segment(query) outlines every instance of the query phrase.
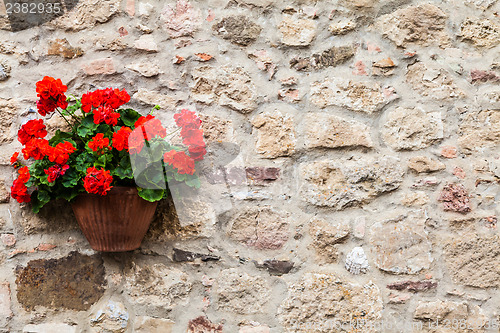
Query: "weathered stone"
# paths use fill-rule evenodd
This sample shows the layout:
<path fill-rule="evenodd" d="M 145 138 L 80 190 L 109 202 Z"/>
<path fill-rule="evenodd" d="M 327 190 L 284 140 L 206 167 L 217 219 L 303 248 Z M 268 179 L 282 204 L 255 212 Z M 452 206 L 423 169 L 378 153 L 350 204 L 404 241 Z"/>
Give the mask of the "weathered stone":
<path fill-rule="evenodd" d="M 467 213 L 471 211 L 470 199 L 467 191 L 462 184 L 452 184 L 454 183 L 445 185 L 440 195 L 438 200 L 443 202 L 443 207 L 445 211 L 452 211 L 462 213 Z"/>
<path fill-rule="evenodd" d="M 171 38 L 175 38 L 187 36 L 192 36 L 202 22 L 200 11 L 192 6 L 191 3 L 185 0 L 177 0 L 175 8 L 171 5 L 166 5 L 161 15 L 161 17 L 164 22 L 164 26 Z"/>
<path fill-rule="evenodd" d="M 347 33 L 353 30 L 357 27 L 357 25 L 355 21 L 349 19 L 345 19 L 337 22 L 331 23 L 328 28 L 332 35 L 342 35 Z"/>
<path fill-rule="evenodd" d="M 274 110 L 273 112 L 269 111 L 258 115 L 252 120 L 252 124 L 257 130 L 257 134 L 256 151 L 265 158 L 274 158 L 282 156 L 291 156 L 295 151 L 295 145 L 296 141 L 295 136 L 295 131 L 292 117 L 287 114 L 283 115 L 279 110 Z"/>
<path fill-rule="evenodd" d="M 21 217 L 19 222 L 25 234 L 46 233 L 61 233 L 66 231 L 79 229 L 77 223 L 70 205 L 69 206 L 65 200 L 53 200 L 45 205 L 38 214 L 35 214 L 29 209 L 22 210 Z"/>
<path fill-rule="evenodd" d="M 426 217 L 420 212 L 411 212 L 407 215 L 399 216 L 396 218 L 382 222 L 375 223 L 371 228 L 370 242 L 372 245 L 376 255 L 375 263 L 378 268 L 383 271 L 394 274 L 416 274 L 425 269 L 429 269 L 433 259 L 431 254 L 432 246 L 428 238 L 428 234 L 425 228 Z"/>
<path fill-rule="evenodd" d="M 396 65 L 392 60 L 391 58 L 386 58 L 373 63 L 372 68 L 372 74 L 375 76 L 389 76 L 393 74 L 395 69 Z"/>
<path fill-rule="evenodd" d="M 407 302 L 407 301 L 411 299 L 412 295 L 409 293 L 395 292 L 391 292 L 388 296 L 389 300 L 388 301 L 389 304 L 403 304 Z"/>
<path fill-rule="evenodd" d="M 8 282 L 1 282 L 0 285 L 0 330 L 7 328 L 8 324 L 13 315 L 11 308 L 11 295 L 10 286 Z"/>
<path fill-rule="evenodd" d="M 310 99 L 312 103 L 319 107 L 324 108 L 332 105 L 344 107 L 354 111 L 364 112 L 370 114 L 381 110 L 386 105 L 398 97 L 392 87 L 383 88 L 376 82 L 333 81 L 330 78 L 323 81 L 311 83 L 311 94 Z"/>
<path fill-rule="evenodd" d="M 496 0 L 465 0 L 464 2 L 469 5 L 485 10 L 498 1 Z"/>
<path fill-rule="evenodd" d="M 211 322 L 207 317 L 201 316 L 189 321 L 187 333 L 222 333 L 223 331 L 223 324 L 216 324 Z"/>
<path fill-rule="evenodd" d="M 472 112 L 465 114 L 463 119 L 459 127 L 460 131 L 460 136 L 458 140 L 460 146 L 464 151 L 466 153 L 471 153 L 475 151 L 483 151 L 488 148 L 494 148 L 500 146 L 500 111 L 484 110 L 476 112 Z"/>
<path fill-rule="evenodd" d="M 280 168 L 270 167 L 245 167 L 246 174 L 246 178 L 253 184 L 260 185 L 268 184 L 278 179 L 280 175 Z"/>
<path fill-rule="evenodd" d="M 232 141 L 233 137 L 232 122 L 230 119 L 213 116 L 201 114 L 199 116 L 202 122 L 201 127 L 203 131 L 204 138 L 206 143 L 209 144 L 213 142 L 219 142 L 219 143 Z"/>
<path fill-rule="evenodd" d="M 474 83 L 484 83 L 489 81 L 494 82 L 496 82 L 500 80 L 500 76 L 499 76 L 493 71 L 476 70 L 478 69 L 474 70 L 471 70 L 470 74 L 471 76 L 471 82 Z"/>
<path fill-rule="evenodd" d="M 239 333 L 270 333 L 270 329 L 269 327 L 264 325 L 260 325 L 257 323 L 258 324 L 241 326 L 238 332 Z"/>
<path fill-rule="evenodd" d="M 72 10 L 67 12 L 62 16 L 49 23 L 52 26 L 56 28 L 72 31 L 79 31 L 90 28 L 99 23 L 104 23 L 110 20 L 112 16 L 119 12 L 121 5 L 121 0 L 106 0 L 97 2 L 93 0 L 78 0 L 76 7 Z"/>
<path fill-rule="evenodd" d="M 160 307 L 165 310 L 170 311 L 179 303 L 183 304 L 187 297 L 191 289 L 191 283 L 187 274 L 178 269 L 172 267 L 168 267 L 163 264 L 155 264 L 149 265 L 132 263 L 132 267 L 127 270 L 125 274 L 125 280 L 124 291 L 129 297 L 130 302 L 134 304 L 153 306 Z"/>
<path fill-rule="evenodd" d="M 10 200 L 10 193 L 5 183 L 5 179 L 4 178 L 0 178 L 0 203 L 8 203 Z"/>
<path fill-rule="evenodd" d="M 260 70 L 266 71 L 268 74 L 268 78 L 270 81 L 273 77 L 276 71 L 277 65 L 273 63 L 273 61 L 271 57 L 267 51 L 263 49 L 259 50 L 256 50 L 248 54 L 248 57 L 256 62 L 257 66 Z"/>
<path fill-rule="evenodd" d="M 399 160 L 393 157 L 385 157 L 377 159 L 327 160 L 309 163 L 302 166 L 301 171 L 302 177 L 304 181 L 301 189 L 302 195 L 308 203 L 315 205 L 332 207 L 337 210 L 371 201 L 383 193 L 392 191 L 398 188 L 402 182 L 404 172 L 400 165 Z"/>
<path fill-rule="evenodd" d="M 324 113 L 308 113 L 305 118 L 305 134 L 306 146 L 310 148 L 314 148 L 318 147 L 325 148 L 356 147 L 364 147 L 371 148 L 373 145 L 370 135 L 370 128 L 362 123 L 352 120 L 348 120 L 332 115 Z"/>
<path fill-rule="evenodd" d="M 428 173 L 443 170 L 446 168 L 445 164 L 438 160 L 432 159 L 426 156 L 415 156 L 410 158 L 407 165 L 409 169 L 414 171 L 417 173 Z"/>
<path fill-rule="evenodd" d="M 230 268 L 222 271 L 218 277 L 217 282 L 217 293 L 218 299 L 217 303 L 221 309 L 241 315 L 250 314 L 263 313 L 265 305 L 269 301 L 271 292 L 270 287 L 264 278 L 260 276 L 252 276 L 244 272 L 240 272 L 234 268 Z"/>
<path fill-rule="evenodd" d="M 416 150 L 425 148 L 444 138 L 444 133 L 441 112 L 427 112 L 417 107 L 413 108 L 406 108 L 398 107 L 387 113 L 386 123 L 382 129 L 382 135 L 385 142 L 395 150 Z"/>
<path fill-rule="evenodd" d="M 83 255 L 77 252 L 71 252 L 69 256 L 58 259 L 42 259 L 29 261 L 26 267 L 18 267 L 16 283 L 17 285 L 17 298 L 26 310 L 33 310 L 37 306 L 43 306 L 54 309 L 58 309 L 63 308 L 82 311 L 89 309 L 91 305 L 98 301 L 104 293 L 105 287 L 104 268 L 102 259 L 98 256 L 89 256 Z"/>
<path fill-rule="evenodd" d="M 4 234 L 0 234 L 0 240 L 4 246 L 9 247 L 13 247 L 16 243 L 16 238 L 13 234 L 9 234 L 5 233 Z"/>
<path fill-rule="evenodd" d="M 308 58 L 295 57 L 290 60 L 290 66 L 295 69 L 300 71 L 317 70 L 322 69 L 328 67 L 333 67 L 338 65 L 344 63 L 355 55 L 356 48 L 353 46 L 344 46 L 336 47 L 334 46 L 329 49 L 322 52 L 323 53 L 315 54 Z"/>
<path fill-rule="evenodd" d="M 404 195 L 401 202 L 403 205 L 411 207 L 414 206 L 422 206 L 428 203 L 429 202 L 429 198 L 427 194 L 425 192 L 421 191 L 417 191 L 415 192 L 411 192 Z"/>
<path fill-rule="evenodd" d="M 131 63 L 125 66 L 126 68 L 141 74 L 143 76 L 148 77 L 152 77 L 157 75 L 161 72 L 160 71 L 159 67 L 155 64 L 150 62 L 151 61 L 147 61 L 143 62 L 139 62 Z M 140 91 L 144 91 L 142 88 Z"/>
<path fill-rule="evenodd" d="M 471 18 L 467 18 L 461 25 L 460 35 L 464 40 L 472 42 L 475 46 L 480 47 L 490 48 L 498 45 L 498 41 L 500 38 L 500 25 L 493 21 L 486 19 Z"/>
<path fill-rule="evenodd" d="M 158 46 L 153 36 L 151 35 L 142 35 L 139 39 L 134 42 L 134 46 L 136 49 L 145 51 L 150 52 L 158 52 Z"/>
<path fill-rule="evenodd" d="M 294 263 L 289 261 L 278 260 L 272 259 L 273 260 L 266 259 L 263 263 L 259 263 L 254 261 L 255 266 L 258 268 L 267 269 L 270 274 L 273 275 L 278 275 L 278 276 L 289 273 L 294 266 Z"/>
<path fill-rule="evenodd" d="M 258 37 L 262 29 L 261 27 L 253 22 L 243 15 L 236 16 L 231 16 L 223 18 L 220 22 L 216 24 L 212 27 L 213 31 L 223 38 L 226 39 L 235 44 L 243 46 L 247 46 L 253 43 Z"/>
<path fill-rule="evenodd" d="M 221 167 L 213 169 L 207 169 L 203 170 L 203 174 L 207 180 L 211 184 L 218 184 L 239 185 L 243 185 L 247 183 L 246 171 L 241 167 Z"/>
<path fill-rule="evenodd" d="M 424 96 L 428 96 L 431 98 L 441 100 L 446 100 L 452 98 L 460 98 L 465 96 L 464 92 L 458 88 L 454 82 L 444 69 L 427 68 L 422 62 L 418 62 L 408 67 L 408 70 L 406 76 L 406 81 L 412 86 L 415 91 Z"/>
<path fill-rule="evenodd" d="M 457 157 L 457 148 L 453 146 L 442 146 L 441 149 L 441 156 L 451 159 Z"/>
<path fill-rule="evenodd" d="M 177 100 L 173 97 L 159 93 L 160 92 L 151 91 L 141 88 L 131 97 L 134 99 L 144 104 L 151 105 L 159 105 L 161 109 L 172 110 L 176 108 Z"/>
<path fill-rule="evenodd" d="M 7 144 L 12 142 L 17 134 L 17 129 L 15 125 L 18 112 L 19 112 L 19 105 L 13 100 L 9 100 L 0 98 L 0 110 L 3 110 L 0 114 L 0 127 L 3 129 L 0 134 L 0 144 Z"/>
<path fill-rule="evenodd" d="M 97 310 L 97 312 L 93 313 L 90 320 L 90 333 L 99 333 L 103 332 L 110 333 L 121 333 L 125 332 L 129 324 L 129 315 L 124 305 L 119 302 L 109 301 L 102 305 L 105 305 Z"/>
<path fill-rule="evenodd" d="M 376 24 L 377 29 L 381 31 L 383 35 L 393 41 L 398 46 L 406 47 L 414 43 L 426 46 L 431 45 L 437 45 L 441 47 L 447 46 L 450 42 L 450 38 L 446 30 L 446 26 L 447 16 L 441 9 L 431 4 L 424 4 L 416 6 L 412 6 L 400 9 L 390 14 L 384 15 L 377 19 Z"/>
<path fill-rule="evenodd" d="M 280 212 L 274 210 L 269 207 L 265 206 L 263 207 L 250 207 L 242 210 L 230 221 L 227 232 L 230 237 L 248 246 L 254 247 L 258 249 L 279 249 L 285 244 L 289 237 L 289 229 L 288 216 Z"/>
<path fill-rule="evenodd" d="M 396 282 L 388 284 L 387 288 L 392 290 L 396 290 L 400 291 L 405 290 L 413 292 L 419 292 L 437 288 L 437 282 L 431 281 L 399 281 L 401 282 Z"/>
<path fill-rule="evenodd" d="M 173 261 L 180 262 L 188 262 L 196 260 L 194 259 L 199 259 L 202 261 L 218 260 L 221 258 L 213 255 L 197 253 L 183 250 L 181 249 L 173 248 L 173 258 L 172 256 Z"/>
<path fill-rule="evenodd" d="M 430 324 L 437 323 L 438 321 L 442 323 L 464 323 L 461 325 L 443 325 L 439 328 L 434 325 L 425 325 L 428 331 L 431 331 L 440 333 L 455 332 L 459 333 L 466 332 L 484 332 L 484 327 L 489 320 L 478 305 L 469 304 L 466 302 L 457 302 L 438 300 L 436 301 L 422 301 L 418 303 L 414 313 L 414 318 L 421 320 L 430 321 Z"/>
<path fill-rule="evenodd" d="M 306 273 L 300 281 L 289 286 L 288 296 L 281 305 L 278 311 L 278 318 L 286 332 L 319 332 L 324 333 L 332 331 L 332 326 L 336 323 L 351 323 L 356 324 L 352 319 L 358 320 L 358 324 L 362 325 L 361 322 L 370 323 L 377 322 L 381 318 L 383 306 L 382 299 L 378 287 L 371 282 L 363 285 L 348 282 L 333 274 Z M 375 328 L 367 326 L 354 327 L 362 332 L 371 333 L 376 332 Z"/>
<path fill-rule="evenodd" d="M 309 223 L 309 233 L 312 239 L 311 245 L 322 262 L 333 263 L 338 261 L 338 256 L 339 256 L 337 244 L 345 242 L 349 235 L 349 226 L 343 223 L 331 224 L 324 220 L 314 217 Z"/>
<path fill-rule="evenodd" d="M 282 20 L 278 26 L 281 36 L 281 42 L 286 45 L 293 46 L 307 46 L 311 43 L 315 36 L 317 26 L 315 21 L 310 19 L 306 19 L 294 17 L 289 15 L 285 15 Z"/>
<path fill-rule="evenodd" d="M 174 322 L 170 320 L 161 318 L 156 318 L 145 316 L 139 316 L 135 318 L 134 328 L 134 332 L 139 333 L 173 333 L 173 328 Z"/>
<path fill-rule="evenodd" d="M 0 81 L 5 81 L 10 77 L 11 69 L 10 65 L 5 61 L 0 60 Z"/>
<path fill-rule="evenodd" d="M 448 241 L 445 247 L 445 259 L 446 265 L 454 283 L 479 288 L 483 288 L 496 287 L 500 286 L 500 250 L 500 239 L 498 235 L 494 236 L 483 236 L 472 233 L 468 233 L 460 238 L 454 237 Z"/>
<path fill-rule="evenodd" d="M 355 275 L 359 275 L 361 273 L 366 273 L 370 267 L 365 253 L 362 247 L 355 247 L 347 254 L 345 262 L 345 266 L 346 270 Z"/>
<path fill-rule="evenodd" d="M 115 66 L 114 63 L 113 58 L 100 58 L 102 59 L 97 59 L 92 61 L 89 63 L 82 65 L 82 68 L 87 75 L 110 74 L 112 74 L 116 72 Z"/>
<path fill-rule="evenodd" d="M 84 55 L 83 54 L 83 50 L 77 46 L 76 48 L 71 45 L 66 38 L 62 39 L 57 39 L 49 41 L 49 45 L 47 55 L 55 55 L 70 59 Z"/>
<path fill-rule="evenodd" d="M 192 98 L 196 101 L 208 104 L 215 102 L 221 105 L 226 106 L 242 113 L 247 113 L 253 111 L 257 106 L 257 97 L 256 88 L 248 74 L 240 67 L 234 68 L 228 67 L 216 68 L 209 66 L 203 66 L 193 70 L 194 85 L 191 91 Z"/>
<path fill-rule="evenodd" d="M 31 324 L 24 326 L 22 333 L 62 333 L 60 332 L 69 333 L 77 333 L 77 327 L 62 323 L 45 323 L 41 324 Z"/>

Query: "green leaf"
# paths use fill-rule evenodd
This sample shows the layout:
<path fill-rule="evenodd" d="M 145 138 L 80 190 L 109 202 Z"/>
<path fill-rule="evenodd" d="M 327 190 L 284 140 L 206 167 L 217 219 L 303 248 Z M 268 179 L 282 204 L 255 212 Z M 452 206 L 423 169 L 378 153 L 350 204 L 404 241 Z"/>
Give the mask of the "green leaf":
<path fill-rule="evenodd" d="M 193 187 L 197 189 L 201 187 L 201 182 L 198 176 L 196 176 L 186 180 L 185 182 L 187 186 Z"/>
<path fill-rule="evenodd" d="M 75 187 L 71 188 L 69 188 L 64 191 L 57 196 L 57 198 L 61 198 L 66 200 L 69 201 L 76 197 L 78 194 L 82 192 L 82 190 Z"/>
<path fill-rule="evenodd" d="M 49 144 L 52 146 L 58 145 L 57 144 L 65 141 L 69 141 L 76 146 L 76 145 L 73 140 L 69 140 L 72 138 L 72 133 L 64 132 L 57 130 L 54 136 L 49 140 Z"/>
<path fill-rule="evenodd" d="M 93 162 L 94 164 L 94 159 L 93 155 L 84 152 L 77 156 L 75 168 L 77 172 L 85 173 L 88 167 L 92 166 Z"/>
<path fill-rule="evenodd" d="M 186 180 L 186 174 L 180 174 L 176 172 L 175 171 L 174 176 L 175 180 L 181 182 Z"/>
<path fill-rule="evenodd" d="M 98 125 L 94 123 L 93 118 L 93 114 L 89 114 L 83 119 L 77 129 L 77 134 L 81 137 L 85 137 L 87 136 L 97 129 Z"/>
<path fill-rule="evenodd" d="M 162 199 L 164 195 L 165 190 L 151 189 L 145 189 L 139 188 L 139 192 L 138 193 L 140 197 L 147 201 L 152 202 L 158 201 Z"/>
<path fill-rule="evenodd" d="M 43 206 L 50 201 L 50 196 L 48 192 L 43 190 L 39 190 L 32 193 L 31 198 L 32 206 L 32 210 L 34 213 L 38 213 Z"/>
<path fill-rule="evenodd" d="M 77 185 L 79 180 L 78 173 L 76 172 L 72 169 L 68 169 L 64 175 L 62 179 L 62 185 L 67 188 L 69 188 L 73 187 Z"/>
<path fill-rule="evenodd" d="M 118 111 L 121 115 L 121 119 L 125 125 L 129 127 L 133 127 L 135 123 L 141 116 L 138 112 L 132 109 L 119 109 Z"/>

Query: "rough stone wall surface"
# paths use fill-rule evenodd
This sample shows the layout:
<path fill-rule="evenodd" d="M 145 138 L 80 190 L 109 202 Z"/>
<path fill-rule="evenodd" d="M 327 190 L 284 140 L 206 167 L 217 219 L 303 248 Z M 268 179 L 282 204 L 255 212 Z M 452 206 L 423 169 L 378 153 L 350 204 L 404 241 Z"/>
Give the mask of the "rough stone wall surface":
<path fill-rule="evenodd" d="M 35 26 L 25 26 L 8 15 L 8 0 L 0 2 L 0 332 L 499 332 L 500 300 L 500 237 L 497 222 L 500 206 L 500 0 L 303 0 L 285 1 L 263 0 L 93 0 L 67 1 L 60 17 L 46 16 Z M 178 203 L 161 202 L 142 248 L 129 253 L 105 254 L 94 252 L 83 238 L 68 203 L 52 203 L 38 215 L 7 198 L 15 174 L 8 159 L 21 146 L 14 137 L 22 122 L 36 117 L 34 83 L 46 75 L 60 77 L 75 94 L 109 86 L 127 89 L 132 97 L 131 105 L 144 114 L 158 103 L 158 116 L 165 121 L 183 107 L 200 113 L 210 153 L 201 168 L 203 189 Z M 49 131 L 65 124 L 56 115 L 48 121 Z"/>

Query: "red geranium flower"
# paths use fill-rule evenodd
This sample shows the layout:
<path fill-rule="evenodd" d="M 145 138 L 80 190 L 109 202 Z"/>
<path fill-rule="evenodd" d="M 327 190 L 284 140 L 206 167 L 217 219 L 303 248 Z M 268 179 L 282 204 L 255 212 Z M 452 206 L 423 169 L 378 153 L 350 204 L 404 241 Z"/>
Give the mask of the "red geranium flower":
<path fill-rule="evenodd" d="M 46 127 L 41 119 L 36 120 L 31 120 L 24 124 L 18 132 L 18 141 L 24 145 L 32 139 L 35 138 L 44 138 L 47 134 Z"/>
<path fill-rule="evenodd" d="M 50 151 L 52 147 L 49 146 L 48 141 L 48 140 L 37 138 L 30 140 L 22 150 L 23 155 L 26 160 L 30 158 L 31 157 L 36 160 L 40 160 L 44 158 Z"/>
<path fill-rule="evenodd" d="M 192 175 L 195 171 L 195 164 L 194 160 L 183 152 L 179 151 L 172 150 L 164 154 L 164 161 L 171 166 L 176 169 L 179 174 L 187 174 Z"/>
<path fill-rule="evenodd" d="M 98 170 L 94 167 L 87 168 L 87 174 L 84 180 L 84 186 L 85 190 L 89 193 L 101 195 L 106 195 L 108 191 L 112 188 L 111 184 L 113 180 L 113 178 L 110 173 L 110 172 L 103 169 Z"/>
<path fill-rule="evenodd" d="M 29 194 L 27 192 L 28 189 L 23 182 L 18 179 L 14 180 L 13 185 L 11 188 L 11 196 L 20 203 L 26 202 L 30 202 L 31 198 Z"/>
<path fill-rule="evenodd" d="M 18 180 L 24 183 L 28 182 L 30 178 L 30 175 L 29 170 L 27 166 L 23 166 L 25 167 L 20 168 L 18 172 L 19 173 Z"/>
<path fill-rule="evenodd" d="M 201 122 L 201 120 L 196 116 L 195 112 L 184 109 L 181 112 L 174 115 L 174 119 L 178 127 L 185 127 L 189 125 L 194 125 L 195 128 L 200 128 Z"/>
<path fill-rule="evenodd" d="M 82 104 L 82 110 L 87 113 L 93 110 L 91 108 L 98 108 L 102 106 L 111 107 L 109 108 L 116 109 L 122 105 L 130 101 L 130 97 L 128 93 L 124 90 L 121 91 L 118 89 L 107 88 L 107 89 L 96 90 L 92 92 L 89 92 L 83 95 L 81 100 Z"/>
<path fill-rule="evenodd" d="M 107 106 L 101 106 L 96 109 L 93 111 L 94 115 L 94 123 L 96 124 L 105 123 L 113 126 L 117 125 L 118 120 L 120 116 L 120 113 L 114 111 L 111 107 L 106 105 Z"/>
<path fill-rule="evenodd" d="M 36 83 L 36 88 L 37 96 L 41 99 L 37 103 L 38 112 L 43 116 L 55 111 L 56 107 L 59 107 L 63 109 L 67 108 L 68 103 L 64 94 L 67 90 L 67 86 L 63 85 L 60 79 L 55 79 L 51 77 L 45 76 L 42 80 Z"/>
<path fill-rule="evenodd" d="M 147 115 L 146 117 L 142 116 L 134 124 L 135 128 L 142 127 L 143 132 L 146 139 L 149 140 L 157 136 L 163 138 L 167 135 L 166 130 L 162 125 L 160 120 L 151 115 Z"/>
<path fill-rule="evenodd" d="M 131 154 L 135 154 L 140 153 L 145 144 L 145 140 L 144 135 L 141 130 L 135 130 L 130 133 L 128 141 L 129 151 Z"/>
<path fill-rule="evenodd" d="M 204 146 L 189 146 L 188 149 L 190 157 L 195 161 L 199 161 L 203 160 L 204 156 L 207 152 Z"/>
<path fill-rule="evenodd" d="M 58 164 L 66 164 L 69 158 L 69 155 L 75 151 L 76 151 L 76 149 L 73 145 L 72 143 L 66 141 L 66 142 L 59 143 L 54 147 L 50 147 L 53 149 L 49 149 L 49 160 Z"/>
<path fill-rule="evenodd" d="M 128 127 L 122 126 L 118 131 L 113 134 L 112 143 L 113 147 L 119 151 L 121 151 L 124 149 L 128 150 L 129 146 L 129 142 L 128 144 L 130 133 L 133 131 Z"/>
<path fill-rule="evenodd" d="M 61 167 L 60 165 L 55 165 L 46 170 L 45 168 L 44 172 L 48 175 L 47 181 L 50 183 L 54 182 L 59 176 L 63 176 L 68 169 L 69 169 L 69 165 L 65 165 Z"/>
<path fill-rule="evenodd" d="M 11 165 L 13 165 L 17 163 L 18 155 L 19 157 L 19 152 L 15 152 L 11 157 L 10 161 Z"/>
<path fill-rule="evenodd" d="M 104 138 L 104 136 L 102 133 L 98 133 L 97 135 L 93 137 L 91 141 L 89 141 L 88 146 L 92 151 L 96 152 L 105 148 L 109 146 L 109 140 L 108 138 Z"/>

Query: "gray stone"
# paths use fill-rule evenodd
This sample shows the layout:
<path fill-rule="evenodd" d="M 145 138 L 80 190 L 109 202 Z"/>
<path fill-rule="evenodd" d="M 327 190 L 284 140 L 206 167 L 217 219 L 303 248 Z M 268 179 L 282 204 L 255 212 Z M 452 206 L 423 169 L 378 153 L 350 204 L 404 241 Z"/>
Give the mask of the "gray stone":
<path fill-rule="evenodd" d="M 129 315 L 125 307 L 122 303 L 113 301 L 108 301 L 101 306 L 97 311 L 98 312 L 93 313 L 90 320 L 90 332 L 95 333 L 124 333 L 128 327 L 129 321 Z"/>
<path fill-rule="evenodd" d="M 258 37 L 262 29 L 260 26 L 249 20 L 246 16 L 240 15 L 236 16 L 232 16 L 223 18 L 219 23 L 216 24 L 212 27 L 213 31 L 223 38 L 228 40 L 235 44 L 243 46 L 247 46 L 253 43 Z"/>

